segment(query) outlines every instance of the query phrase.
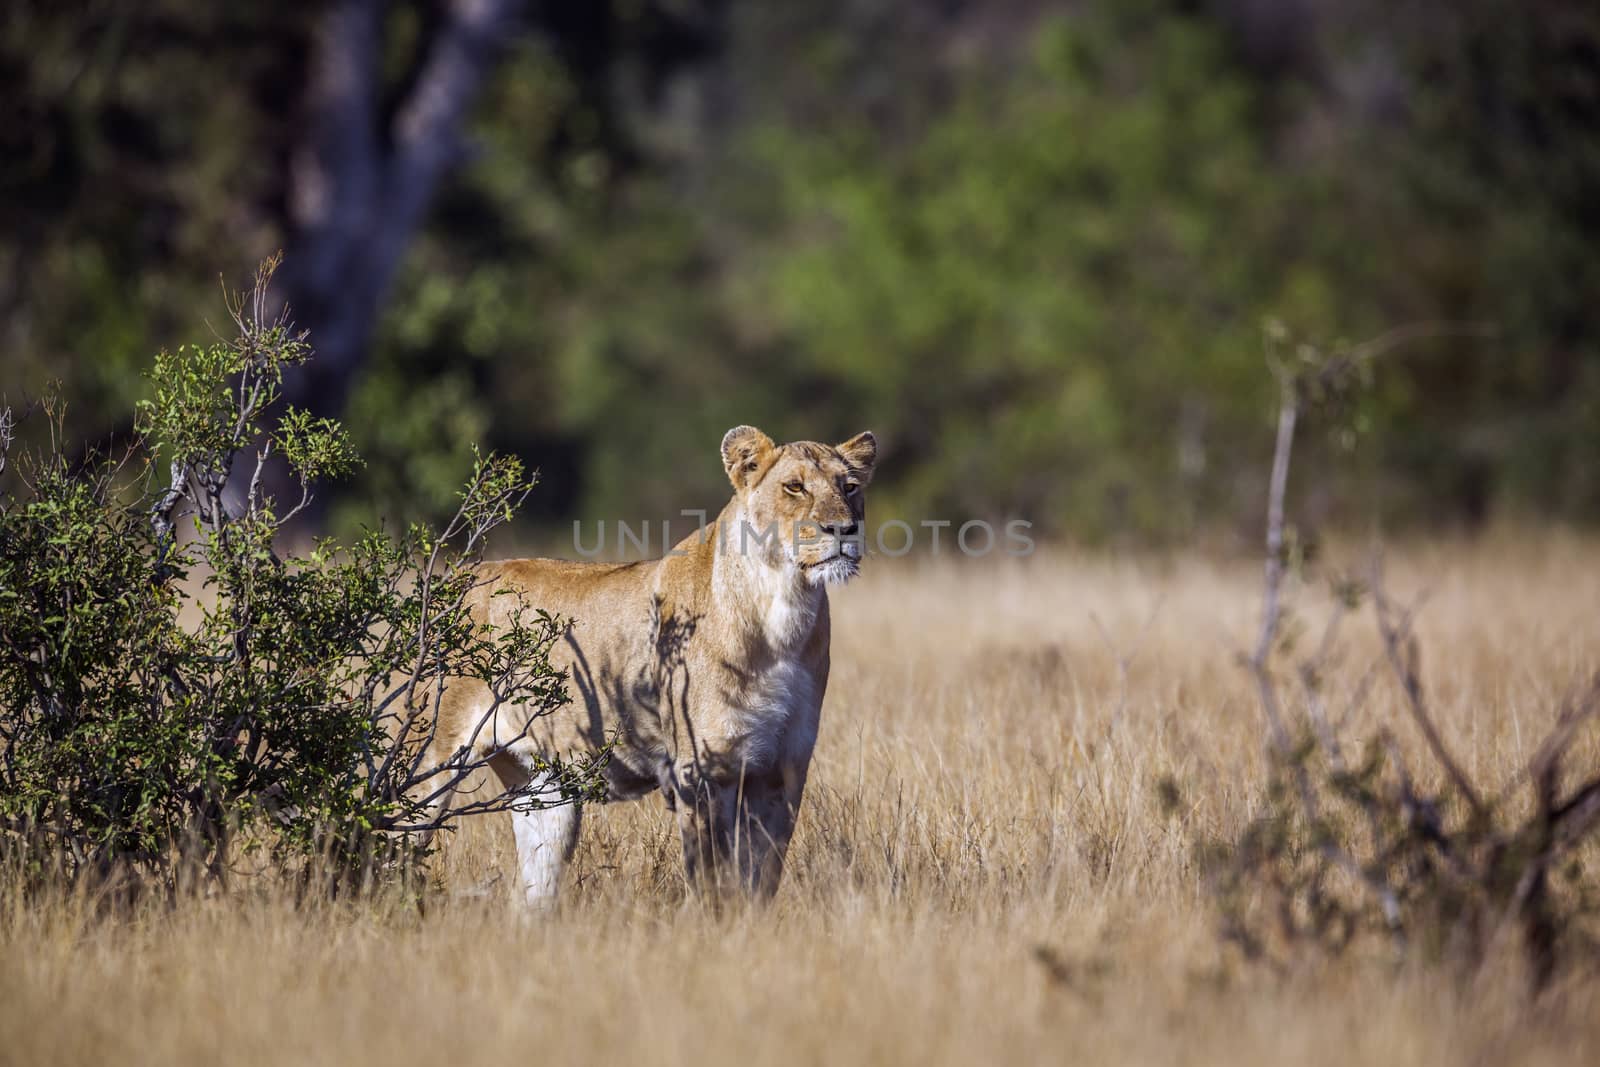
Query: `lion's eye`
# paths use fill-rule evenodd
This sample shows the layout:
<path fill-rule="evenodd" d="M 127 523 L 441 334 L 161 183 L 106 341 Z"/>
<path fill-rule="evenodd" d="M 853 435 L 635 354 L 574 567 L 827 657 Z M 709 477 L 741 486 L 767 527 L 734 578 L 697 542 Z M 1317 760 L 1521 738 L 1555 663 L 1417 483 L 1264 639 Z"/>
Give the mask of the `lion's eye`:
<path fill-rule="evenodd" d="M 802 494 L 804 487 L 801 481 L 796 480 L 784 484 L 783 488 L 789 494 L 798 496 Z"/>
<path fill-rule="evenodd" d="M 845 491 L 847 496 L 854 496 L 861 488 L 860 483 L 855 481 L 848 481 L 845 486 Z"/>

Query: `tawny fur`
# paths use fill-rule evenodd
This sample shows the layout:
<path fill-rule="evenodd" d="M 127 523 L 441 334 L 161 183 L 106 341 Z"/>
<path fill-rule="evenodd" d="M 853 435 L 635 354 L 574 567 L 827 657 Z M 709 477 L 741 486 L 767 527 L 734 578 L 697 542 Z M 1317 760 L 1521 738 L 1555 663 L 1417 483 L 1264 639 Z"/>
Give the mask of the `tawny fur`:
<path fill-rule="evenodd" d="M 614 744 L 605 773 L 609 800 L 634 799 L 659 789 L 677 814 L 691 884 L 741 888 L 764 895 L 775 891 L 802 797 L 828 678 L 830 626 L 826 584 L 848 580 L 859 568 L 865 490 L 876 461 L 876 440 L 867 432 L 836 446 L 803 441 L 779 446 L 753 427 L 737 427 L 724 437 L 721 458 L 735 493 L 714 523 L 686 538 L 662 559 L 626 564 L 579 563 L 545 558 L 485 563 L 472 607 L 477 618 L 502 626 L 508 613 L 534 606 L 571 620 L 552 660 L 568 673 L 572 703 L 531 723 L 526 709 L 503 706 L 484 724 L 491 699 L 480 682 L 453 682 L 444 693 L 436 747 L 441 759 L 468 742 L 497 755 L 490 761 L 506 788 L 526 786 L 540 756 L 572 757 Z M 513 815 L 525 892 L 535 906 L 551 900 L 579 829 L 579 812 L 570 807 Z"/>

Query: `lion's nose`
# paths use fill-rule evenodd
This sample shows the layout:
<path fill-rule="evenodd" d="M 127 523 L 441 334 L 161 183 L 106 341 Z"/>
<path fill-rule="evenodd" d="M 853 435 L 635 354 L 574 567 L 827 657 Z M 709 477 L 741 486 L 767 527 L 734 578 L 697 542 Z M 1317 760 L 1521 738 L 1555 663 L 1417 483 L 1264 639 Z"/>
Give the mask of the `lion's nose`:
<path fill-rule="evenodd" d="M 844 520 L 831 523 L 824 522 L 819 524 L 821 529 L 826 533 L 835 537 L 847 537 L 854 536 L 858 529 L 858 524 L 852 520 Z"/>

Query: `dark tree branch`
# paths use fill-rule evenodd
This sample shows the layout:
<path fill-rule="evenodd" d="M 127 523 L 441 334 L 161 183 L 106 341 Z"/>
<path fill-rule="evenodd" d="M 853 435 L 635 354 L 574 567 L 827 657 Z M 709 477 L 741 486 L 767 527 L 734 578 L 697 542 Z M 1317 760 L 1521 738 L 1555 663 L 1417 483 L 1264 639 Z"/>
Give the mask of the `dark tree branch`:
<path fill-rule="evenodd" d="M 291 214 L 293 232 L 280 299 L 294 306 L 297 319 L 317 337 L 319 357 L 314 369 L 301 368 L 284 378 L 284 398 L 319 415 L 338 414 L 363 357 L 385 296 L 445 174 L 464 156 L 462 127 L 521 5 L 520 0 L 449 0 L 430 44 L 422 50 L 387 130 L 378 104 L 384 4 L 379 0 L 344 0 L 328 13 L 317 38 L 309 96 L 313 131 L 291 160 Z"/>
<path fill-rule="evenodd" d="M 316 35 L 307 95 L 309 135 L 291 156 L 289 221 L 299 236 L 290 262 L 296 274 L 294 289 L 331 294 L 338 289 L 344 265 L 369 226 L 381 170 L 381 150 L 376 107 L 384 0 L 340 0 L 326 13 Z M 319 335 L 318 344 L 326 358 L 326 340 Z M 301 307 L 302 318 L 311 309 Z"/>

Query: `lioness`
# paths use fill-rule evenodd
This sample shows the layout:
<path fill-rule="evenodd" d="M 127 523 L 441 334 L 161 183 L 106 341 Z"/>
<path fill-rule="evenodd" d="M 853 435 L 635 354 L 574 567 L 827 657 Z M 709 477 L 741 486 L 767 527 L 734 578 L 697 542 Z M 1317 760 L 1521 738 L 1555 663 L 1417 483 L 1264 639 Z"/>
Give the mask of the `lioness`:
<path fill-rule="evenodd" d="M 861 564 L 865 490 L 874 470 L 878 446 L 868 431 L 835 446 L 807 441 L 778 445 L 754 427 L 740 425 L 723 436 L 720 457 L 735 492 L 714 523 L 684 539 L 664 558 L 625 565 L 534 559 L 485 563 L 474 616 L 499 625 L 521 602 L 571 619 L 552 661 L 568 671 L 574 700 L 554 714 L 531 720 L 526 710 L 502 706 L 484 723 L 493 702 L 482 682 L 461 681 L 445 689 L 435 745 L 446 754 L 470 743 L 484 752 L 505 788 L 536 788 L 537 758 L 593 751 L 610 739 L 615 743 L 605 771 L 607 799 L 635 799 L 659 788 L 677 815 L 690 884 L 737 887 L 765 896 L 775 892 L 805 785 L 828 677 L 830 624 L 826 585 L 853 578 Z M 577 839 L 582 810 L 572 804 L 512 815 L 525 898 L 533 906 L 550 904 Z"/>

